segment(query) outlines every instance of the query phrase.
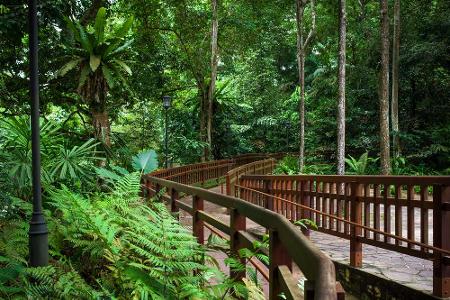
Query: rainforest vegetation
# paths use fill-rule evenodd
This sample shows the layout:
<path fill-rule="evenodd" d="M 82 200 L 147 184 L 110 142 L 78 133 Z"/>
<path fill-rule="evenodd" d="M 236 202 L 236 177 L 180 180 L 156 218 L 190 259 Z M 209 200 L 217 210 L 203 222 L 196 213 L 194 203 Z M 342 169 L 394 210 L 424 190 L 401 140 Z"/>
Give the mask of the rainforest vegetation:
<path fill-rule="evenodd" d="M 260 297 L 254 282 L 235 282 L 216 267 L 214 262 L 204 265 L 208 253 L 156 198 L 145 205 L 139 195 L 140 175 L 162 167 L 166 158 L 172 166 L 231 157 L 238 154 L 289 152 L 276 168 L 276 173 L 343 174 L 450 175 L 450 2 L 445 0 L 276 0 L 266 1 L 244 0 L 39 0 L 39 64 L 42 173 L 44 208 L 49 221 L 51 265 L 43 268 L 28 268 L 28 221 L 31 211 L 32 187 L 27 5 L 25 1 L 0 0 L 0 231 L 0 299 L 37 299 L 45 295 L 57 299 L 160 299 L 249 297 L 250 292 Z M 163 108 L 163 96 L 171 96 L 171 107 Z M 257 249 L 252 249 L 242 255 L 260 255 Z M 241 269 L 238 258 L 227 263 Z M 166 125 L 168 153 L 164 147 Z"/>

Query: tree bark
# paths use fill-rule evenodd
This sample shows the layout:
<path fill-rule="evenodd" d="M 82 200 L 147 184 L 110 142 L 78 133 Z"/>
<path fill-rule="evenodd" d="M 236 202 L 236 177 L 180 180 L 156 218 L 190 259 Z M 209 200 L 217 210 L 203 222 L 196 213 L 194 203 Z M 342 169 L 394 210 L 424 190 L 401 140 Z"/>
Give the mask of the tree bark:
<path fill-rule="evenodd" d="M 381 36 L 381 66 L 379 79 L 380 79 L 379 87 L 380 123 L 380 151 L 381 173 L 387 176 L 390 172 L 390 149 L 389 126 L 389 48 L 389 28 L 388 5 L 388 0 L 380 0 L 380 14 Z"/>
<path fill-rule="evenodd" d="M 400 0 L 394 0 L 394 22 L 392 58 L 392 85 L 391 108 L 392 134 L 393 136 L 393 149 L 394 157 L 398 157 L 401 153 L 399 131 L 398 99 L 399 81 L 399 62 L 400 40 Z"/>
<path fill-rule="evenodd" d="M 338 71 L 338 99 L 337 122 L 337 174 L 342 176 L 345 172 L 345 118 L 346 114 L 345 110 L 346 96 L 346 0 L 339 0 L 339 55 L 338 62 L 339 66 Z"/>
<path fill-rule="evenodd" d="M 198 92 L 200 100 L 200 138 L 201 142 L 206 142 L 207 140 L 207 131 L 208 103 L 208 96 L 206 91 L 203 85 L 198 84 Z M 207 145 L 206 147 L 204 147 L 201 159 L 202 162 L 206 161 L 209 155 L 209 149 Z"/>
<path fill-rule="evenodd" d="M 95 20 L 98 10 L 102 7 L 106 6 L 108 2 L 105 0 L 93 0 L 90 7 L 86 10 L 80 22 L 81 25 L 85 26 Z"/>
<path fill-rule="evenodd" d="M 107 111 L 108 110 L 97 111 L 93 110 L 95 111 L 92 111 L 92 119 L 93 125 L 95 132 L 95 136 L 98 140 L 103 141 L 106 146 L 110 147 L 111 145 L 110 134 L 110 130 L 109 115 Z"/>
<path fill-rule="evenodd" d="M 305 146 L 305 77 L 305 65 L 306 49 L 315 33 L 315 11 L 314 0 L 310 0 L 311 4 L 312 23 L 311 28 L 306 38 L 304 36 L 304 11 L 307 4 L 308 0 L 296 0 L 296 14 L 297 36 L 297 58 L 299 77 L 299 84 L 300 88 L 299 103 L 300 140 L 299 153 L 299 170 L 301 174 L 304 168 Z"/>
<path fill-rule="evenodd" d="M 208 93 L 208 102 L 207 141 L 210 147 L 212 148 L 212 141 L 213 119 L 213 106 L 216 83 L 218 64 L 218 0 L 211 0 L 212 18 L 211 43 L 211 75 Z"/>

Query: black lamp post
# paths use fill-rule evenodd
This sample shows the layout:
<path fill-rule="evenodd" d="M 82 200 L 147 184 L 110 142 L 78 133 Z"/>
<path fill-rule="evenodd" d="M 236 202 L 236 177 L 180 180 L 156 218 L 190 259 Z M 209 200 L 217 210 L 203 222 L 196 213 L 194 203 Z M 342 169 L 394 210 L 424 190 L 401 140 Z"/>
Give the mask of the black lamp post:
<path fill-rule="evenodd" d="M 166 95 L 164 96 L 163 97 L 163 107 L 165 111 L 165 167 L 167 170 L 168 166 L 168 110 L 171 106 L 171 97 L 167 95 Z"/>
<path fill-rule="evenodd" d="M 31 267 L 46 266 L 48 263 L 48 232 L 47 225 L 44 218 L 42 210 L 41 179 L 40 134 L 39 117 L 40 119 L 39 104 L 38 62 L 38 34 L 37 5 L 36 0 L 28 0 L 29 20 L 29 56 L 30 78 L 31 114 L 32 140 L 32 173 L 33 195 L 33 209 L 29 232 L 29 241 L 30 263 Z"/>

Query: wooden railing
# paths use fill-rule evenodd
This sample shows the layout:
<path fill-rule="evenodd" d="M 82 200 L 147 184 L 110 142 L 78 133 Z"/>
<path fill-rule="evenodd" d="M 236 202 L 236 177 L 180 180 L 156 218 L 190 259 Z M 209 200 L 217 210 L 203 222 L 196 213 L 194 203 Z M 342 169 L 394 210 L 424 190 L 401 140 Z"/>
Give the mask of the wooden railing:
<path fill-rule="evenodd" d="M 228 171 L 232 170 L 234 168 L 250 163 L 268 158 L 279 159 L 285 156 L 287 153 L 259 154 L 252 153 L 250 154 L 245 154 L 236 156 L 230 159 L 219 160 L 207 162 L 193 164 L 167 169 L 162 169 L 155 171 L 150 174 L 152 176 L 190 185 L 204 182 L 211 179 L 217 179 L 226 175 Z"/>
<path fill-rule="evenodd" d="M 254 240 L 246 231 L 246 218 L 264 227 L 269 231 L 270 240 L 269 245 L 269 299 L 278 299 L 279 293 L 284 293 L 287 299 L 303 299 L 298 286 L 292 275 L 292 263 L 296 264 L 307 279 L 305 286 L 305 299 L 325 300 L 330 299 L 345 299 L 344 289 L 335 281 L 335 270 L 332 261 L 305 237 L 298 228 L 281 215 L 237 198 L 212 192 L 204 189 L 147 175 L 143 177 L 145 193 L 148 197 L 159 195 L 162 188 L 167 188 L 167 193 L 161 197 L 170 204 L 172 212 L 177 212 L 181 209 L 192 215 L 193 234 L 197 237 L 198 243 L 205 243 L 205 226 L 229 236 L 231 252 L 237 255 L 242 248 L 251 248 Z M 229 224 L 220 221 L 203 210 L 205 201 L 227 208 L 230 212 L 230 220 Z M 187 204 L 179 200 L 180 193 L 192 196 L 191 204 Z M 235 272 L 231 275 L 238 280 L 246 276 L 245 272 Z"/>
<path fill-rule="evenodd" d="M 255 161 L 232 169 L 226 173 L 226 194 L 230 196 L 239 197 L 235 188 L 236 184 L 238 184 L 239 180 L 243 175 L 256 174 L 271 174 L 276 164 L 276 158 L 270 158 L 268 159 Z"/>
<path fill-rule="evenodd" d="M 363 259 L 362 243 L 433 261 L 433 294 L 440 297 L 450 297 L 450 177 L 366 176 L 312 176 L 307 175 L 295 176 L 280 176 L 242 175 L 236 187 L 239 191 L 240 198 L 278 213 L 293 221 L 306 218 L 314 221 L 320 231 L 350 240 L 350 261 L 352 266 L 360 267 Z"/>

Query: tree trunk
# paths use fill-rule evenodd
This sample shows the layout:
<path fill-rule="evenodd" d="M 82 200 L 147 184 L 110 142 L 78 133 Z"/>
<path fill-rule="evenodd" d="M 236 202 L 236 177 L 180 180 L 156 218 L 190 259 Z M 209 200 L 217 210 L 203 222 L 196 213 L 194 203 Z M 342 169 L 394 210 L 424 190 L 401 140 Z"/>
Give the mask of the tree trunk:
<path fill-rule="evenodd" d="M 110 133 L 110 128 L 109 115 L 107 111 L 108 110 L 98 111 L 92 110 L 92 121 L 95 132 L 95 137 L 109 147 L 111 146 Z"/>
<path fill-rule="evenodd" d="M 218 65 L 218 7 L 218 0 L 211 0 L 212 18 L 211 44 L 211 75 L 208 93 L 208 101 L 207 134 L 207 142 L 212 149 L 212 141 L 213 119 L 213 109 L 214 95 L 216 86 L 216 82 Z"/>
<path fill-rule="evenodd" d="M 200 141 L 203 142 L 207 142 L 207 123 L 208 111 L 208 97 L 203 86 L 198 85 L 198 92 L 200 100 Z M 202 162 L 206 161 L 209 155 L 209 149 L 207 145 L 206 147 L 204 147 L 201 159 Z"/>
<path fill-rule="evenodd" d="M 337 174 L 342 176 L 345 172 L 345 123 L 346 83 L 346 0 L 339 0 L 339 51 L 338 90 L 338 99 L 337 122 Z"/>
<path fill-rule="evenodd" d="M 95 20 L 98 10 L 102 7 L 106 6 L 108 3 L 108 1 L 104 0 L 93 0 L 90 6 L 85 12 L 81 20 L 80 21 L 81 25 L 85 26 L 86 25 L 90 23 L 94 20 Z"/>
<path fill-rule="evenodd" d="M 379 90 L 380 118 L 380 151 L 381 173 L 387 176 L 390 172 L 390 150 L 389 127 L 389 95 L 388 91 L 389 87 L 389 30 L 388 4 L 388 0 L 380 0 L 380 12 L 381 34 L 381 64 Z"/>
<path fill-rule="evenodd" d="M 305 67 L 306 49 L 315 32 L 315 11 L 314 0 L 310 0 L 311 4 L 311 28 L 305 40 L 304 37 L 304 11 L 308 0 L 296 0 L 296 15 L 297 37 L 297 57 L 300 92 L 299 99 L 299 117 L 300 127 L 299 138 L 300 142 L 299 151 L 299 170 L 301 174 L 304 168 L 305 146 L 305 75 Z"/>
<path fill-rule="evenodd" d="M 394 5 L 394 24 L 392 58 L 392 84 L 391 115 L 392 127 L 393 143 L 393 147 L 394 157 L 398 157 L 401 153 L 399 133 L 399 126 L 398 103 L 399 77 L 399 62 L 400 40 L 400 0 L 395 0 Z"/>
<path fill-rule="evenodd" d="M 299 170 L 301 174 L 303 172 L 304 164 L 304 160 L 305 154 L 304 156 L 305 146 L 305 136 L 304 138 L 305 132 L 305 82 L 304 78 L 305 74 L 305 55 L 302 50 L 299 54 L 299 69 L 300 91 L 299 115 L 300 123 L 300 133 L 299 165 Z"/>

